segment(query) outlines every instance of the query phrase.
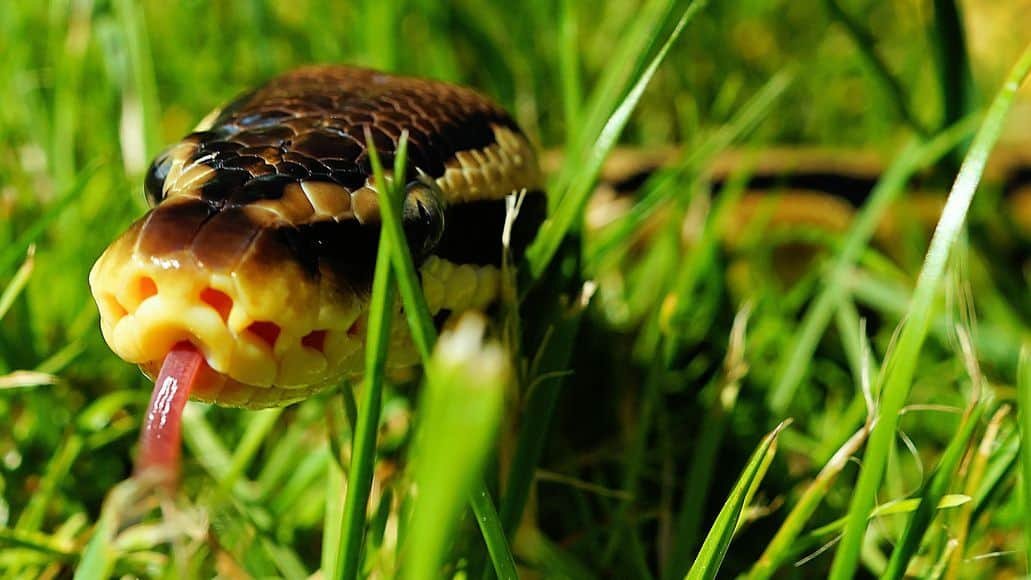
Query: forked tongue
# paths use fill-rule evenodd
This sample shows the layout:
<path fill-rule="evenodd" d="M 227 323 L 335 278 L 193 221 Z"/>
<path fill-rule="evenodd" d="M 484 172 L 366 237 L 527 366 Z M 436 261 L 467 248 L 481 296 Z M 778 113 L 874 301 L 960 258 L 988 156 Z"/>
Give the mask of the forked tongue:
<path fill-rule="evenodd" d="M 139 454 L 136 467 L 136 477 L 153 481 L 171 489 L 177 484 L 180 470 L 182 414 L 192 388 L 206 365 L 203 355 L 190 343 L 182 342 L 175 345 L 165 358 L 156 381 L 141 433 Z"/>

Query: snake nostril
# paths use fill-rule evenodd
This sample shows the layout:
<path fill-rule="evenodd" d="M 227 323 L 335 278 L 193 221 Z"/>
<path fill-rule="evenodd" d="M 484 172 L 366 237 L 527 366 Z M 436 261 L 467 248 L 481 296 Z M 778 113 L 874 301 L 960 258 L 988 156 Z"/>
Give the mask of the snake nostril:
<path fill-rule="evenodd" d="M 257 321 L 249 325 L 247 329 L 260 338 L 270 347 L 274 347 L 280 333 L 281 329 L 278 325 L 272 322 L 264 321 Z"/>
<path fill-rule="evenodd" d="M 143 277 L 138 280 L 138 285 L 139 301 L 141 302 L 146 299 L 157 294 L 157 287 L 155 281 L 149 277 Z"/>
<path fill-rule="evenodd" d="M 315 330 L 306 335 L 302 338 L 301 342 L 304 347 L 316 350 L 320 352 L 324 352 L 324 349 L 326 337 L 326 330 Z"/>
<path fill-rule="evenodd" d="M 224 322 L 228 320 L 229 315 L 233 307 L 233 299 L 225 293 L 215 289 L 208 287 L 200 292 L 200 299 L 217 311 Z"/>

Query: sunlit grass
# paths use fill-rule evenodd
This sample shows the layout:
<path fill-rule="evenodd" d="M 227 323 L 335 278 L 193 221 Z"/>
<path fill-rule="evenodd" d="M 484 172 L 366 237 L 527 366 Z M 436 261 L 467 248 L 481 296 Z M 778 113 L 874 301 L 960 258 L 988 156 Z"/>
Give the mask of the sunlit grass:
<path fill-rule="evenodd" d="M 1018 61 L 990 107 L 963 163 L 937 226 L 915 288 L 912 301 L 894 349 L 887 354 L 878 383 L 881 400 L 878 416 L 870 435 L 861 473 L 849 512 L 849 519 L 832 571 L 832 577 L 841 578 L 851 577 L 857 567 L 866 527 L 866 518 L 873 508 L 889 454 L 894 445 L 895 431 L 900 413 L 908 398 L 918 363 L 918 357 L 928 332 L 936 295 L 941 285 L 950 254 L 958 239 L 990 153 L 1000 135 L 1017 90 L 1031 70 L 1031 44 Z M 901 576 L 906 568 L 899 564 L 895 573 Z"/>
<path fill-rule="evenodd" d="M 989 67 L 957 44 L 950 0 L 870 6 L 845 0 L 820 4 L 651 0 L 639 3 L 530 0 L 519 7 L 469 0 L 455 2 L 156 2 L 52 0 L 46 3 L 15 2 L 0 11 L 0 364 L 0 574 L 13 577 L 107 576 L 173 577 L 448 576 L 637 577 L 821 577 L 836 573 L 964 577 L 1027 573 L 1030 460 L 1021 436 L 1029 427 L 1027 263 L 1017 260 L 1028 239 L 1010 230 L 1014 210 L 995 174 L 979 178 L 992 141 L 1011 119 L 1000 104 L 978 113 L 1005 81 L 992 75 L 1017 61 L 1021 47 L 998 44 Z M 250 412 L 190 404 L 184 419 L 185 460 L 182 492 L 161 503 L 127 478 L 149 385 L 136 369 L 114 358 L 101 339 L 85 275 L 105 245 L 143 211 L 141 173 L 157 151 L 181 137 L 209 110 L 291 65 L 322 61 L 346 62 L 468 83 L 507 107 L 543 152 L 561 151 L 564 160 L 548 178 L 552 219 L 505 288 L 506 301 L 460 360 L 441 354 L 394 204 L 385 204 L 366 379 L 284 409 Z M 752 232 L 736 245 L 727 240 L 768 147 L 787 144 L 860 147 L 886 160 L 873 176 L 876 183 L 843 231 Z M 585 217 L 600 173 L 622 146 L 675 146 L 664 167 L 642 176 L 599 230 Z M 916 187 L 939 190 L 956 178 L 954 152 L 980 127 L 938 234 L 930 247 L 919 222 L 890 239 L 879 228 Z M 396 378 L 383 367 L 390 324 L 407 325 L 426 369 Z M 792 275 L 782 247 L 798 241 L 814 255 Z M 398 204 L 402 187 L 376 159 L 377 187 Z M 764 188 L 772 209 L 786 189 L 776 182 Z M 1002 93 L 1012 99 L 1019 66 Z"/>

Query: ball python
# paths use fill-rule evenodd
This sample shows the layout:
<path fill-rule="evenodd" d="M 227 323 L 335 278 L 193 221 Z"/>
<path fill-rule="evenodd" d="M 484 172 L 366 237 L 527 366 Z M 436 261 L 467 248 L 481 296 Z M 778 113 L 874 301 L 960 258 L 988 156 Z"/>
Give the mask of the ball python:
<path fill-rule="evenodd" d="M 137 365 L 156 382 L 143 431 L 138 465 L 177 469 L 180 411 L 188 398 L 224 405 L 255 408 L 290 404 L 362 372 L 365 328 L 380 227 L 380 189 L 373 179 L 367 135 L 386 167 L 392 167 L 402 131 L 408 132 L 405 175 L 391 177 L 405 183 L 402 224 L 431 313 L 439 319 L 463 310 L 487 308 L 498 296 L 507 195 L 526 192 L 510 236 L 510 251 L 518 255 L 533 238 L 547 211 L 538 160 L 529 140 L 505 110 L 477 92 L 442 82 L 394 75 L 361 68 L 323 65 L 297 69 L 271 80 L 210 114 L 196 130 L 158 156 L 147 171 L 144 188 L 152 208 L 104 251 L 89 274 L 90 289 L 99 309 L 102 335 L 120 358 Z M 403 317 L 397 315 L 391 328 L 390 364 L 401 367 L 417 360 Z"/>

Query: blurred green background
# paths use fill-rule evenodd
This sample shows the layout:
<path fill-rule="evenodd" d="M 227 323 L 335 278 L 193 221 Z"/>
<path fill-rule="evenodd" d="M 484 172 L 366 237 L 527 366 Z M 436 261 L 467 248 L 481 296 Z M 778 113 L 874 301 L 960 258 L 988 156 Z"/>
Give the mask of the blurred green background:
<path fill-rule="evenodd" d="M 637 21 L 683 2 L 529 0 L 512 5 L 479 1 L 254 1 L 10 0 L 0 5 L 0 286 L 11 300 L 0 300 L 0 378 L 8 388 L 0 396 L 0 528 L 49 534 L 50 551 L 5 534 L 0 540 L 21 547 L 0 558 L 0 568 L 15 577 L 57 572 L 77 557 L 109 489 L 130 474 L 132 449 L 149 390 L 138 370 L 116 359 L 103 343 L 86 281 L 89 269 L 106 244 L 145 210 L 141 176 L 155 154 L 184 135 L 210 110 L 278 72 L 309 62 L 342 62 L 448 80 L 477 88 L 506 106 L 543 151 L 560 150 L 576 130 L 585 98 L 606 69 L 627 64 L 614 59 L 614 48 Z M 960 112 L 974 112 L 985 106 L 1031 36 L 1031 1 L 959 2 L 966 47 L 940 40 L 931 0 L 712 1 L 691 21 L 649 87 L 620 141 L 629 146 L 681 145 L 687 152 L 733 121 L 744 105 L 779 73 L 793 79 L 740 146 L 817 145 L 870 149 L 889 161 L 909 137 L 939 130 L 947 116 L 941 71 L 970 76 Z M 643 554 L 592 562 L 604 546 L 609 524 L 626 516 L 611 497 L 584 491 L 583 482 L 611 491 L 625 481 L 620 463 L 639 428 L 640 388 L 648 367 L 630 347 L 641 319 L 611 324 L 610 312 L 593 312 L 577 350 L 574 369 L 542 467 L 576 481 L 576 485 L 542 484 L 540 502 L 544 534 L 591 572 L 631 573 L 657 567 L 671 548 L 662 546 L 665 494 L 681 493 L 680 484 L 663 483 L 690 462 L 699 424 L 712 410 L 711 392 L 701 389 L 725 355 L 730 320 L 739 303 L 718 298 L 729 291 L 717 284 L 699 290 L 699 303 L 714 312 L 662 392 L 664 408 L 641 437 L 652 443 L 643 467 L 647 501 L 634 509 Z M 322 397 L 267 420 L 255 461 L 243 468 L 274 519 L 257 536 L 293 553 L 304 567 L 316 568 L 327 457 Z M 781 418 L 764 403 L 777 354 L 787 348 L 813 285 L 792 292 L 752 296 L 757 347 L 748 356 L 753 371 L 728 421 L 709 501 L 698 507 L 703 529 L 759 438 Z M 764 497 L 768 505 L 790 502 L 840 440 L 837 423 L 855 419 L 855 390 L 840 347 L 824 345 L 812 362 L 813 375 L 791 407 L 796 423 Z M 1028 335 L 1026 261 L 1002 266 L 1012 277 L 974 281 L 977 310 L 1010 359 Z M 195 423 L 185 486 L 186 494 L 203 498 L 220 451 L 232 450 L 261 415 L 210 408 Z M 965 371 L 952 343 L 943 338 L 925 355 L 914 397 L 920 403 L 962 406 Z M 228 552 L 242 554 L 254 539 L 250 508 L 209 506 L 211 522 Z M 386 458 L 401 462 L 413 392 L 401 388 L 388 397 L 383 429 Z M 910 426 L 917 457 L 935 458 L 950 437 L 953 421 L 918 413 Z M 982 530 L 985 549 L 1012 550 L 1012 494 L 1004 494 Z M 1008 119 L 1001 143 L 1017 150 L 1031 147 L 1031 90 L 1025 86 Z M 783 516 L 781 512 L 744 531 L 741 551 L 729 557 L 734 571 L 747 570 Z M 881 303 L 863 305 L 872 319 L 875 351 L 883 354 L 898 316 Z M 906 463 L 896 467 L 887 486 L 903 497 L 923 476 Z M 912 285 L 913 263 L 871 273 L 891 281 L 873 291 Z M 240 556 L 240 565 L 252 573 L 284 573 L 270 564 L 277 552 L 268 547 L 267 555 Z M 1001 399 L 1013 398 L 1013 366 L 988 366 Z M 848 483 L 831 493 L 826 521 L 848 504 Z M 898 85 L 893 91 L 862 54 L 871 49 Z M 662 291 L 645 290 L 639 312 L 657 312 Z M 1015 558 L 1002 555 L 976 570 L 1016 570 Z M 943 46 L 958 49 L 970 62 L 936 60 Z M 590 367 L 599 356 L 627 367 L 605 377 L 606 366 Z M 180 568 L 204 576 L 210 554 Z M 824 561 L 796 573 L 819 576 L 827 569 Z M 654 50 L 671 27 L 665 24 L 647 49 Z M 715 264 L 709 280 L 722 279 L 725 264 Z M 860 30 L 851 33 L 835 6 Z M 598 413 L 582 421 L 581 405 Z"/>

